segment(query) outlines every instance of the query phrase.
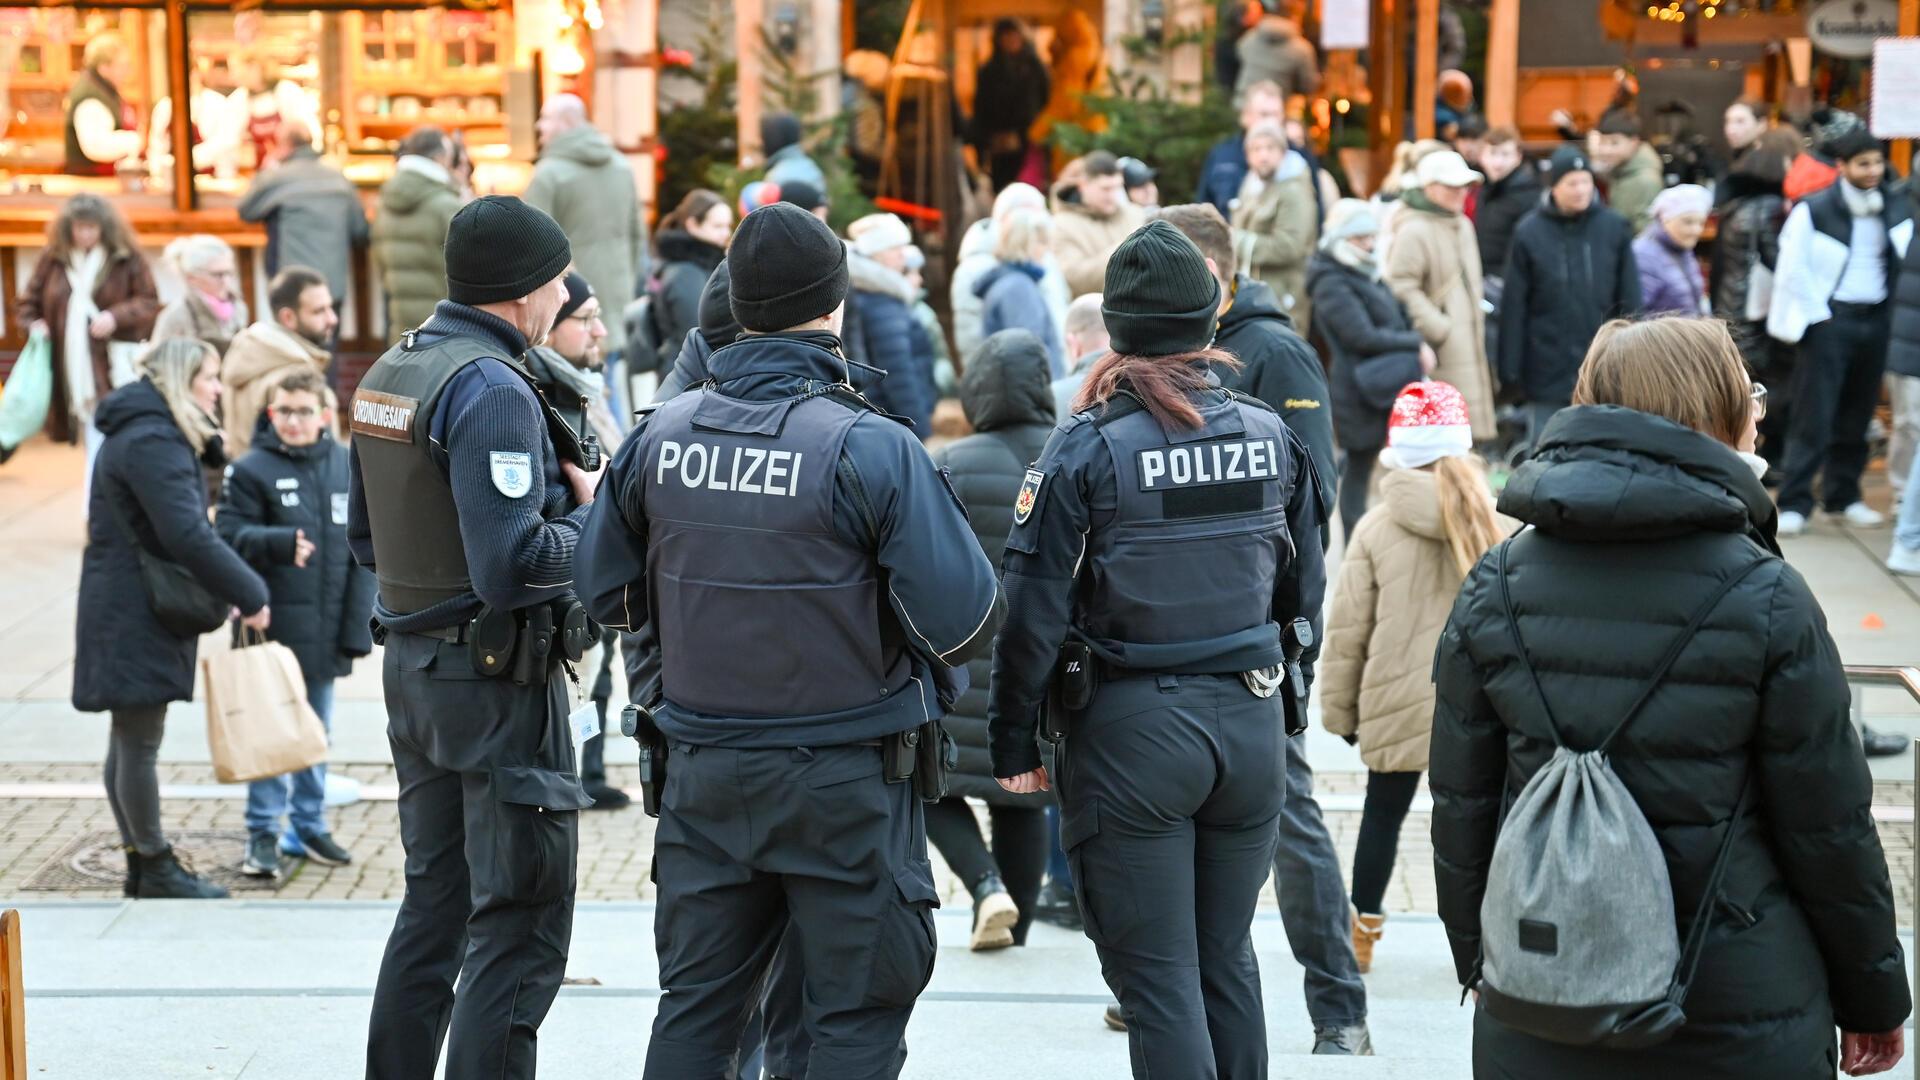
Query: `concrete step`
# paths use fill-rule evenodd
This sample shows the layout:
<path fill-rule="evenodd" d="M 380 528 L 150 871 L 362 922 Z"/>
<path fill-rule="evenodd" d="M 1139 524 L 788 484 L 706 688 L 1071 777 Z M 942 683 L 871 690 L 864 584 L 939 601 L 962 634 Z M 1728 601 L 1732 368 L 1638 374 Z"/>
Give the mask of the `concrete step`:
<path fill-rule="evenodd" d="M 359 1073 L 371 991 L 394 910 L 390 903 L 147 902 L 34 904 L 23 907 L 30 1058 L 34 1076 L 96 1080 L 159 1077 L 328 1079 Z M 936 1080 L 1113 1078 L 1127 1075 L 1127 1039 L 1104 1028 L 1100 1014 L 1109 998 L 1091 945 L 1078 935 L 1040 925 L 1027 948 L 980 955 L 946 945 L 909 1029 L 908 1079 Z M 1441 928 L 1431 917 L 1395 917 L 1369 982 L 1377 1058 L 1363 1061 L 1313 1058 L 1298 966 L 1291 960 L 1277 916 L 1258 916 L 1253 934 L 1262 972 L 1276 1077 L 1460 1078 L 1467 1074 L 1470 1014 L 1460 1007 Z M 555 1076 L 637 1076 L 658 994 L 650 904 L 592 904 L 578 910 L 569 975 L 601 983 L 564 988 L 541 1032 L 541 1074 Z M 937 917 L 941 941 L 965 942 L 968 913 L 948 910 Z M 104 1030 L 138 1035 L 124 1044 L 100 1037 Z"/>

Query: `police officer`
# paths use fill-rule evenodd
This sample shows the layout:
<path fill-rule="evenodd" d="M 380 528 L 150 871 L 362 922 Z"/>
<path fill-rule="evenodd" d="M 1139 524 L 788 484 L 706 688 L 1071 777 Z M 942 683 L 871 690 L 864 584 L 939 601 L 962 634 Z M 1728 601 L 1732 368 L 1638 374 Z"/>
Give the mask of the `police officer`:
<path fill-rule="evenodd" d="M 542 652 L 539 631 L 550 619 L 569 620 L 573 555 L 598 475 L 583 470 L 565 427 L 547 409 L 519 357 L 548 334 L 568 294 L 562 280 L 571 257 L 566 237 L 549 217 L 513 198 L 487 196 L 469 204 L 452 219 L 445 242 L 449 299 L 377 361 L 359 385 L 348 413 L 354 435 L 348 542 L 379 579 L 375 618 L 385 635 L 384 675 L 406 863 L 406 890 L 381 966 L 371 1012 L 367 1076 L 405 1080 L 432 1076 L 444 1035 L 449 1079 L 534 1076 L 536 1033 L 561 984 L 572 923 L 577 812 L 589 803 L 574 774 L 567 685 L 558 641 Z"/>
<path fill-rule="evenodd" d="M 672 752 L 656 839 L 657 935 L 662 989 L 644 1074 L 651 1080 L 705 1080 L 727 1076 L 744 1015 L 790 918 L 805 980 L 806 1026 L 814 1041 L 809 1075 L 848 1080 L 898 1076 L 909 1012 L 932 972 L 934 891 L 918 794 L 897 776 L 902 737 L 938 718 L 964 685 L 964 660 L 987 649 L 1003 612 L 991 568 L 970 535 L 960 503 L 904 423 L 878 413 L 850 389 L 838 334 L 848 281 L 846 246 L 810 213 L 777 203 L 746 216 L 730 244 L 731 307 L 745 334 L 708 358 L 709 381 L 658 407 L 624 444 L 581 541 L 580 591 L 594 617 L 620 628 L 651 621 L 661 654 L 661 692 L 653 715 Z"/>
<path fill-rule="evenodd" d="M 557 416 L 581 439 L 592 436 L 606 455 L 616 452 L 625 434 L 607 404 L 601 347 L 607 335 L 601 303 L 587 279 L 573 269 L 562 278 L 567 293 L 546 343 L 532 347 L 523 358 L 530 375 Z M 589 690 L 596 711 L 598 731 L 580 744 L 580 777 L 594 810 L 620 809 L 630 804 L 630 796 L 607 782 L 604 760 L 604 748 L 612 686 L 612 659 L 618 634 L 610 628 L 603 629 L 597 649 L 583 658 L 580 671 L 593 677 Z"/>
<path fill-rule="evenodd" d="M 989 717 L 994 773 L 1011 792 L 1059 788 L 1062 828 L 1086 927 L 1127 1021 L 1135 1077 L 1265 1077 L 1265 1028 L 1249 926 L 1272 856 L 1284 780 L 1282 706 L 1264 673 L 1284 661 L 1283 625 L 1320 607 L 1325 575 L 1318 540 L 1320 502 L 1302 448 L 1270 406 L 1219 387 L 1210 363 L 1220 287 L 1194 243 L 1164 221 L 1153 221 L 1122 241 L 1107 266 L 1103 310 L 1114 352 L 1095 363 L 1083 392 L 1093 403 L 1058 426 L 1019 493 L 1003 569 L 1010 616 L 995 645 Z M 1049 777 L 1035 738 L 1062 645 L 1090 654 L 1052 689 L 1067 734 Z"/>

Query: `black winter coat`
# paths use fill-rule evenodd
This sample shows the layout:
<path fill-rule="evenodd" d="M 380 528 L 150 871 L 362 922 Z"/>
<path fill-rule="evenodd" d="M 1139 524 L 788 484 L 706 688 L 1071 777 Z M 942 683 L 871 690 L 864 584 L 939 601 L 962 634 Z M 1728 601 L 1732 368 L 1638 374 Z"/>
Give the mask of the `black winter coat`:
<path fill-rule="evenodd" d="M 1758 557 L 1765 559 L 1721 599 L 1640 713 L 1611 746 L 1610 761 L 1665 851 L 1683 937 L 1743 787 L 1752 786 L 1749 809 L 1738 824 L 1721 899 L 1685 1009 L 1688 1024 L 1666 1044 L 1634 1053 L 1571 1047 L 1534 1039 L 1480 1015 L 1475 1023 L 1475 1077 L 1617 1080 L 1827 1080 L 1835 1075 L 1835 1029 L 1877 1033 L 1901 1026 L 1911 1007 L 1886 861 L 1871 814 L 1872 783 L 1850 718 L 1848 687 L 1820 606 L 1800 573 L 1777 555 L 1775 506 L 1744 463 L 1722 443 L 1658 417 L 1619 406 L 1569 408 L 1548 424 L 1538 454 L 1515 472 L 1499 499 L 1499 509 L 1534 526 L 1511 541 L 1507 577 L 1519 629 L 1556 727 L 1574 751 L 1593 749 L 1639 694 L 1663 654 L 1714 589 Z M 1480 561 L 1463 586 L 1436 652 L 1437 701 L 1432 738 L 1433 839 L 1439 908 L 1463 983 L 1476 963 L 1483 893 L 1504 793 L 1515 796 L 1552 755 L 1555 744 L 1503 613 L 1496 551 Z"/>
<path fill-rule="evenodd" d="M 1330 383 L 1335 437 L 1345 451 L 1371 453 L 1384 447 L 1391 406 L 1400 389 L 1423 376 L 1418 353 L 1424 339 L 1411 327 L 1401 305 L 1382 281 L 1345 265 L 1324 253 L 1315 253 L 1308 267 L 1308 289 L 1316 315 L 1314 328 L 1326 345 L 1331 365 Z"/>
<path fill-rule="evenodd" d="M 1561 404 L 1571 399 L 1576 373 L 1599 327 L 1610 319 L 1636 314 L 1641 306 L 1641 290 L 1636 259 L 1631 249 L 1634 234 L 1626 218 L 1595 201 L 1584 213 L 1568 216 L 1557 211 L 1546 197 L 1516 228 L 1504 279 L 1498 340 L 1498 374 L 1503 387 L 1519 387 L 1526 401 Z"/>
<path fill-rule="evenodd" d="M 1308 448 L 1318 478 L 1323 505 L 1331 505 L 1337 473 L 1333 456 L 1333 422 L 1327 404 L 1329 395 L 1325 371 L 1312 347 L 1299 335 L 1289 317 L 1280 308 L 1270 287 L 1265 282 L 1238 274 L 1233 304 L 1219 319 L 1214 345 L 1239 357 L 1243 366 L 1237 372 L 1216 366 L 1215 373 L 1225 387 L 1253 396 L 1273 408 Z"/>
<path fill-rule="evenodd" d="M 700 327 L 700 307 L 707 280 L 726 255 L 724 249 L 695 238 L 684 230 L 672 229 L 660 233 L 656 241 L 659 265 L 653 287 L 652 320 L 659 344 L 659 363 L 663 368 L 678 358 L 687 331 Z"/>
<path fill-rule="evenodd" d="M 267 582 L 273 614 L 266 637 L 290 648 L 308 680 L 326 680 L 349 675 L 353 660 L 372 652 L 370 621 L 376 589 L 376 575 L 354 561 L 346 540 L 350 456 L 347 448 L 325 433 L 313 447 L 286 447 L 263 414 L 250 451 L 227 468 L 215 523 L 216 530 Z M 316 546 L 304 568 L 293 565 L 297 531 Z"/>
<path fill-rule="evenodd" d="M 1510 174 L 1499 181 L 1483 185 L 1477 197 L 1474 220 L 1483 273 L 1490 277 L 1503 277 L 1514 234 L 1520 221 L 1540 203 L 1543 189 L 1534 162 L 1524 160 Z"/>
<path fill-rule="evenodd" d="M 958 389 L 967 418 L 977 433 L 944 446 L 933 455 L 936 463 L 949 469 L 951 483 L 965 506 L 971 529 L 998 574 L 1006 542 L 1014 524 L 1014 507 L 1027 467 L 1037 460 L 1055 424 L 1047 348 L 1040 338 L 1024 330 L 1008 330 L 991 335 L 969 360 Z M 980 656 L 968 662 L 969 686 L 947 715 L 945 726 L 959 747 L 959 768 L 949 773 L 950 794 L 985 799 L 989 804 L 1042 807 L 1052 799 L 1047 794 L 1016 795 L 1003 790 L 994 778 L 990 759 L 987 719 L 991 656 Z"/>
<path fill-rule="evenodd" d="M 208 521 L 202 466 L 154 385 L 143 378 L 107 395 L 96 412 L 96 424 L 106 438 L 96 457 L 88 510 L 88 538 L 80 576 L 72 704 L 81 712 L 158 706 L 192 698 L 197 639 L 175 637 L 158 623 L 146 602 L 138 558 L 126 529 L 151 553 L 184 566 L 217 597 L 251 615 L 269 602 L 266 585 L 218 535 Z"/>
<path fill-rule="evenodd" d="M 1779 236 L 1787 210 L 1781 184 L 1752 177 L 1736 168 L 1722 187 L 1728 198 L 1721 208 L 1711 284 L 1713 315 L 1726 321 L 1743 356 L 1756 372 L 1767 367 L 1774 349 L 1763 319 L 1747 321 L 1746 313 L 1756 265 L 1771 271 L 1777 262 Z"/>
<path fill-rule="evenodd" d="M 1920 243 L 1910 242 L 1896 283 L 1886 370 L 1892 374 L 1920 378 Z"/>

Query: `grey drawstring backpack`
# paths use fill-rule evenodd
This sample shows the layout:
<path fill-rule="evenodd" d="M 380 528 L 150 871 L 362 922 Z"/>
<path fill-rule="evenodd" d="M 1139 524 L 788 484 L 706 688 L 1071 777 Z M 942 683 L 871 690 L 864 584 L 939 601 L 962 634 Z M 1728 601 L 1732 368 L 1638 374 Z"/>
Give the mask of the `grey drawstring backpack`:
<path fill-rule="evenodd" d="M 1537 697 L 1556 751 L 1515 798 L 1499 829 L 1481 908 L 1481 955 L 1467 987 L 1479 990 L 1481 1007 L 1507 1027 L 1560 1044 L 1634 1050 L 1666 1041 L 1687 1021 L 1682 1007 L 1702 953 L 1736 830 L 1749 800 L 1744 782 L 1684 943 L 1679 940 L 1672 886 L 1662 849 L 1643 813 L 1608 761 L 1607 749 L 1638 714 L 1719 601 L 1766 557 L 1754 560 L 1720 584 L 1671 645 L 1640 695 L 1598 746 L 1584 752 L 1568 748 L 1555 723 L 1520 635 L 1506 579 L 1509 540 L 1500 546 L 1498 565 L 1502 602 L 1515 647 Z"/>

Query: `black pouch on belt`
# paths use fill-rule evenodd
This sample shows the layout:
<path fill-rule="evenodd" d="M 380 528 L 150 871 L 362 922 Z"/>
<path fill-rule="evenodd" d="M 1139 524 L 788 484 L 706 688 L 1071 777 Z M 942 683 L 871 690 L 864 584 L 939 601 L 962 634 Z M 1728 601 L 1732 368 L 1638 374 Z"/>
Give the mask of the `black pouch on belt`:
<path fill-rule="evenodd" d="M 486 608 L 469 623 L 468 644 L 470 662 L 475 672 L 490 677 L 499 677 L 511 671 L 519 636 L 519 621 L 514 612 Z"/>
<path fill-rule="evenodd" d="M 525 686 L 544 684 L 548 675 L 555 637 L 554 612 L 550 606 L 543 604 L 525 610 L 525 624 L 514 660 L 512 677 L 516 685 Z"/>
<path fill-rule="evenodd" d="M 914 778 L 917 793 L 924 802 L 936 802 L 946 797 L 948 784 L 947 778 L 949 770 L 956 768 L 958 763 L 957 745 L 938 720 L 934 720 L 922 725 L 918 730 L 918 740 Z"/>
<path fill-rule="evenodd" d="M 883 775 L 886 782 L 891 783 L 903 782 L 912 778 L 917 769 L 921 728 L 914 728 L 889 736 L 882 740 L 883 760 Z"/>

